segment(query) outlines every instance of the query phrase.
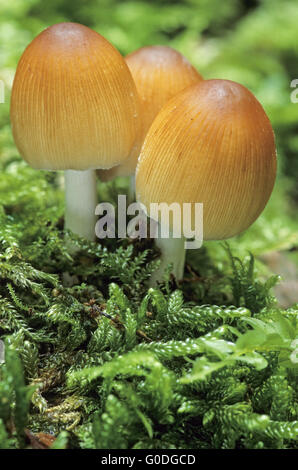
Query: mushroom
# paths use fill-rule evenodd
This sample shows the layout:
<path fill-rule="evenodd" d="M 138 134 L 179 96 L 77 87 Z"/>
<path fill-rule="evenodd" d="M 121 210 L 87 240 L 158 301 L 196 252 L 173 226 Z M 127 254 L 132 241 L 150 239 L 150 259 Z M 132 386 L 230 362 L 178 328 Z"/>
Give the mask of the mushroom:
<path fill-rule="evenodd" d="M 192 203 L 191 217 L 193 222 L 194 212 L 194 203 L 203 203 L 204 240 L 220 240 L 235 236 L 248 228 L 258 217 L 263 210 L 272 192 L 276 175 L 276 153 L 274 135 L 270 122 L 262 106 L 250 91 L 240 84 L 227 80 L 206 80 L 192 86 L 181 92 L 166 104 L 155 119 L 147 135 L 140 155 L 136 173 L 136 188 L 137 200 L 145 206 L 149 216 L 154 213 L 150 209 L 150 203 L 178 203 L 181 207 L 183 203 Z M 165 266 L 173 262 L 173 273 L 178 280 L 183 277 L 185 252 L 183 237 L 171 239 L 158 238 L 156 242 L 161 251 L 161 266 L 151 282 L 161 279 Z M 171 220 L 171 230 L 180 232 L 181 227 L 179 221 Z M 154 216 L 155 220 L 160 221 L 160 217 Z"/>
<path fill-rule="evenodd" d="M 138 133 L 139 98 L 130 71 L 120 53 L 101 35 L 85 26 L 74 23 L 60 23 L 47 28 L 32 41 L 26 49 L 19 62 L 14 81 L 11 100 L 11 120 L 14 139 L 20 153 L 30 166 L 38 169 L 55 170 L 65 170 L 66 213 L 65 218 L 65 228 L 87 239 L 95 239 L 96 175 L 95 170 L 99 168 L 111 168 L 127 158 L 131 151 Z"/>
<path fill-rule="evenodd" d="M 107 171 L 98 170 L 98 174 L 103 181 L 107 181 L 117 176 L 131 176 L 134 181 L 135 170 L 141 146 L 150 127 L 154 119 L 164 104 L 179 92 L 191 85 L 203 79 L 197 71 L 183 55 L 171 47 L 156 45 L 141 48 L 124 57 L 134 79 L 141 102 L 141 124 L 139 137 L 129 157 L 119 165 Z"/>

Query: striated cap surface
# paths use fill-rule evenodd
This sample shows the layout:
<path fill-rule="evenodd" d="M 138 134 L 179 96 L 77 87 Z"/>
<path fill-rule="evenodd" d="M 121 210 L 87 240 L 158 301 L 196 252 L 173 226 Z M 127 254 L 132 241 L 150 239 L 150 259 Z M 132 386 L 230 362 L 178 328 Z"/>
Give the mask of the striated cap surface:
<path fill-rule="evenodd" d="M 11 100 L 11 121 L 15 142 L 23 158 L 33 167 L 43 169 L 69 169 L 82 170 L 94 168 L 110 168 L 127 158 L 135 142 L 138 131 L 139 101 L 135 85 L 125 61 L 117 50 L 99 34 L 85 26 L 74 23 L 60 23 L 48 28 L 36 37 L 25 50 L 19 62 L 14 81 Z"/>
<path fill-rule="evenodd" d="M 154 119 L 163 106 L 175 95 L 187 87 L 203 79 L 202 77 L 186 58 L 180 53 L 171 47 L 158 45 L 154 46 L 148 46 L 139 49 L 124 57 L 134 79 L 141 102 L 141 116 L 142 114 L 140 133 L 138 141 L 128 159 L 118 167 L 113 168 L 108 172 L 100 172 L 103 179 L 108 179 L 118 175 L 125 175 L 134 174 L 141 146 L 148 131 Z"/>
<path fill-rule="evenodd" d="M 184 90 L 167 103 L 156 117 L 146 137 L 139 160 L 136 173 L 136 187 L 137 199 L 149 209 L 150 203 L 203 203 L 204 221 L 204 240 L 215 240 L 229 238 L 247 229 L 256 219 L 265 207 L 273 188 L 276 175 L 276 151 L 273 131 L 269 120 L 261 105 L 251 92 L 242 85 L 226 80 L 206 80 Z"/>

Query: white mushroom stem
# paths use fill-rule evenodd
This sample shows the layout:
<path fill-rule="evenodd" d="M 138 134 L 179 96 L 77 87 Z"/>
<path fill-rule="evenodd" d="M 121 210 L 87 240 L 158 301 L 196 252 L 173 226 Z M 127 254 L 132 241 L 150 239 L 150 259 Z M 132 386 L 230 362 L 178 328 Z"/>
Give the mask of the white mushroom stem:
<path fill-rule="evenodd" d="M 93 241 L 95 238 L 95 225 L 96 223 L 95 208 L 97 204 L 96 178 L 96 174 L 94 170 L 79 171 L 71 170 L 65 170 L 65 201 L 66 205 L 65 218 L 65 228 L 86 239 Z"/>
<path fill-rule="evenodd" d="M 183 236 L 180 238 L 173 238 L 172 234 L 170 234 L 170 238 L 162 238 L 160 237 L 156 238 L 155 243 L 159 249 L 161 253 L 161 262 L 159 268 L 152 275 L 150 281 L 150 286 L 153 287 L 155 286 L 157 281 L 162 281 L 164 273 L 167 268 L 169 264 L 172 264 L 172 273 L 178 281 L 183 278 L 186 252 L 184 242 L 185 244 L 185 239 Z"/>

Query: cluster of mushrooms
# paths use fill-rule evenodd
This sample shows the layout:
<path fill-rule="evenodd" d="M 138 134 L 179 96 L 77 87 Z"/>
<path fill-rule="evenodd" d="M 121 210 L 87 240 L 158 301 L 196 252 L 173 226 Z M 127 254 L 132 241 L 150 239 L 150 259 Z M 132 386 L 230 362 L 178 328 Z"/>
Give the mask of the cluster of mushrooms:
<path fill-rule="evenodd" d="M 231 237 L 247 229 L 263 211 L 272 191 L 276 174 L 276 154 L 274 136 L 270 122 L 261 105 L 251 92 L 240 84 L 227 80 L 204 80 L 184 56 L 170 47 L 162 46 L 143 47 L 124 58 L 106 39 L 86 26 L 73 23 L 61 23 L 47 28 L 28 45 L 19 62 L 14 81 L 11 100 L 11 122 L 15 142 L 21 155 L 34 168 L 50 170 L 65 170 L 65 187 L 66 201 L 65 228 L 89 240 L 95 237 L 95 208 L 97 204 L 96 178 L 108 180 L 119 175 L 135 176 L 136 197 L 147 209 L 150 217 L 150 203 L 204 203 L 204 240 L 217 240 Z M 183 237 L 158 238 L 156 242 L 161 252 L 161 265 L 151 282 L 160 280 L 166 266 L 172 262 L 174 276 L 179 280 L 183 277 L 185 253 Z"/>

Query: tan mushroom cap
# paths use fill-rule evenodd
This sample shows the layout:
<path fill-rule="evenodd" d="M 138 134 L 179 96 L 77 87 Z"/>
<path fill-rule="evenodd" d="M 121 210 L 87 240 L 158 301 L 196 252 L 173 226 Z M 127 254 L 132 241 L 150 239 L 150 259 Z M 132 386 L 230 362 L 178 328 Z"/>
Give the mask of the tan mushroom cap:
<path fill-rule="evenodd" d="M 102 179 L 110 179 L 116 176 L 123 175 L 134 175 L 141 146 L 150 127 L 154 119 L 163 106 L 175 95 L 187 87 L 203 79 L 199 73 L 183 55 L 171 47 L 157 45 L 151 46 L 143 47 L 131 53 L 124 58 L 130 70 L 136 85 L 141 101 L 141 112 L 142 118 L 139 139 L 136 144 L 128 159 L 119 166 L 114 168 L 107 172 L 99 172 Z"/>
<path fill-rule="evenodd" d="M 141 153 L 136 173 L 136 186 L 137 200 L 143 203 L 150 214 L 150 203 L 203 203 L 204 233 L 204 240 L 215 240 L 229 238 L 247 229 L 257 218 L 265 207 L 273 188 L 276 175 L 276 151 L 273 131 L 269 120 L 261 105 L 251 92 L 241 85 L 227 80 L 206 80 L 199 83 L 181 92 L 165 105 L 154 121 L 146 137 Z"/>
<path fill-rule="evenodd" d="M 105 39 L 99 34 L 85 26 L 74 23 L 60 23 L 48 28 L 36 37 L 28 46 L 19 61 L 13 86 L 11 102 L 11 120 L 15 142 L 22 156 L 32 167 L 51 170 L 66 169 L 82 170 L 98 168 L 110 168 L 125 159 L 130 153 L 138 134 L 139 98 L 130 72 L 120 53 Z"/>

